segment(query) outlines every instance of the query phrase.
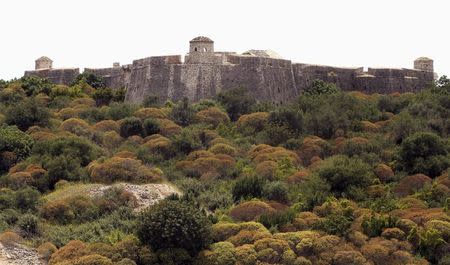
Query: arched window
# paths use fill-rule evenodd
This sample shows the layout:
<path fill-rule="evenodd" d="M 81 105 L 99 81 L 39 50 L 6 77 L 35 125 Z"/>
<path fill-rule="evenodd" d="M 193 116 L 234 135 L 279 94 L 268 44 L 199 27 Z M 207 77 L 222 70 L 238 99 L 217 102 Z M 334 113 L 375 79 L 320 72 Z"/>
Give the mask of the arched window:
<path fill-rule="evenodd" d="M 195 46 L 194 51 L 198 51 L 198 48 L 196 47 Z"/>
<path fill-rule="evenodd" d="M 207 52 L 207 48 L 203 48 L 203 52 Z"/>

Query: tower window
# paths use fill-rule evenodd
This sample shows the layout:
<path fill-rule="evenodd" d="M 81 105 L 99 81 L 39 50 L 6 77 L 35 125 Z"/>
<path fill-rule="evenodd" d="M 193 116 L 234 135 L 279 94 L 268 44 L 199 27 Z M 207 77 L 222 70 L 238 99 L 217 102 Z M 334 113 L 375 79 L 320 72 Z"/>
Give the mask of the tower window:
<path fill-rule="evenodd" d="M 198 48 L 196 47 L 195 46 L 194 51 L 198 51 Z"/>
<path fill-rule="evenodd" d="M 207 52 L 207 48 L 205 48 L 204 47 L 203 52 Z"/>

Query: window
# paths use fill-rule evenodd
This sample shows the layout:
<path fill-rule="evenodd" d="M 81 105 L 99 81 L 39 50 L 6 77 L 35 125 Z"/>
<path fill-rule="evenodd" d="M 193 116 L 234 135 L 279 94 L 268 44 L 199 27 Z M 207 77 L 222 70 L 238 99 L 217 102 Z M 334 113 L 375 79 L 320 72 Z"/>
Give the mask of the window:
<path fill-rule="evenodd" d="M 203 52 L 207 52 L 207 48 L 203 48 Z"/>
<path fill-rule="evenodd" d="M 198 51 L 198 48 L 196 47 L 195 46 L 194 51 Z"/>

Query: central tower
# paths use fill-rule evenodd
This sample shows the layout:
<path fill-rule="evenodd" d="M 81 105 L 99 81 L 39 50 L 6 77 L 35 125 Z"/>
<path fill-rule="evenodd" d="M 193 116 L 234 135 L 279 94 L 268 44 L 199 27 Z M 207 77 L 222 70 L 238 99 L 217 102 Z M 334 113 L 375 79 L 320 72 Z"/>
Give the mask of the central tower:
<path fill-rule="evenodd" d="M 190 41 L 190 45 L 189 52 L 186 58 L 185 62 L 189 64 L 207 64 L 214 63 L 214 41 L 207 37 L 200 36 L 195 38 Z"/>

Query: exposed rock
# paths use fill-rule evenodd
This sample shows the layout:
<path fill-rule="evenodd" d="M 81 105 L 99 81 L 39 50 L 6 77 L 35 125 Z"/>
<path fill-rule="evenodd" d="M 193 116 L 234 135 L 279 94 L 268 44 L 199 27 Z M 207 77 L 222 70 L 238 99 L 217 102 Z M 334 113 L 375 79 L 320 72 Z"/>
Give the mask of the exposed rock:
<path fill-rule="evenodd" d="M 141 211 L 146 208 L 173 194 L 181 194 L 178 190 L 171 186 L 167 184 L 148 184 L 138 185 L 126 183 L 120 183 L 118 184 L 101 186 L 93 187 L 89 192 L 89 196 L 100 196 L 107 190 L 113 187 L 123 188 L 126 191 L 131 193 L 135 196 L 137 205 L 135 209 L 137 211 Z"/>
<path fill-rule="evenodd" d="M 10 245 L 6 246 L 0 243 L 0 265 L 45 265 L 46 263 L 40 260 L 37 251 L 34 249 L 29 248 L 22 245 Z"/>

